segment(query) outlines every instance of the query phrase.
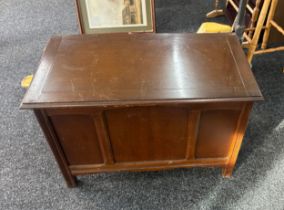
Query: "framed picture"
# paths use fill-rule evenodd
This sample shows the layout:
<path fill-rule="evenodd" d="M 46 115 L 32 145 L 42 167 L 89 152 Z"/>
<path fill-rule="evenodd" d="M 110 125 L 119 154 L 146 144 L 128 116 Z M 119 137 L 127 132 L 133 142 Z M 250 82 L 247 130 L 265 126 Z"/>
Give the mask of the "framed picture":
<path fill-rule="evenodd" d="M 80 25 L 81 32 L 82 34 L 103 33 L 111 33 L 134 32 L 155 32 L 155 23 L 154 4 L 154 0 L 76 0 L 78 12 L 78 16 Z"/>

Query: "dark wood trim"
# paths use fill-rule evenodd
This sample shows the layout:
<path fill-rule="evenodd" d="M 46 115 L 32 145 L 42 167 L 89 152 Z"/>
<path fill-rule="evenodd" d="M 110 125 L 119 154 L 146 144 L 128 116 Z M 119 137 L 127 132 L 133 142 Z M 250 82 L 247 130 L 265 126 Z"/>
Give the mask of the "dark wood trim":
<path fill-rule="evenodd" d="M 243 108 L 239 119 L 236 131 L 233 133 L 235 133 L 234 140 L 235 138 L 234 143 L 231 144 L 230 152 L 229 153 L 230 155 L 227 163 L 225 168 L 223 169 L 222 173 L 223 177 L 231 177 L 232 175 L 233 170 L 236 163 L 237 159 L 241 146 L 245 132 L 247 125 L 250 111 L 251 111 L 253 104 L 254 103 L 246 103 Z"/>
<path fill-rule="evenodd" d="M 151 100 L 125 101 L 127 100 L 121 101 L 104 101 L 88 102 L 56 103 L 22 103 L 20 109 L 30 109 L 51 108 L 68 108 L 89 107 L 104 107 L 106 106 L 119 108 L 117 107 L 134 106 L 138 106 L 136 105 L 143 106 L 163 105 L 172 104 L 185 104 L 192 103 L 190 104 L 203 103 L 215 103 L 219 102 L 222 103 L 237 102 L 244 101 L 242 102 L 262 101 L 264 97 L 247 97 L 245 98 L 223 98 L 201 99 L 179 100 Z"/>
<path fill-rule="evenodd" d="M 78 115 L 85 115 L 89 116 L 91 112 L 92 113 L 96 113 L 101 110 L 92 108 L 91 107 L 81 108 L 77 107 L 79 108 L 69 108 L 53 109 L 46 109 L 45 112 L 46 112 L 48 116 L 65 115 L 75 114 Z"/>
<path fill-rule="evenodd" d="M 227 160 L 227 158 L 211 158 L 209 159 L 184 160 L 168 161 L 157 161 L 147 162 L 125 163 L 117 163 L 113 165 L 101 165 L 103 164 L 95 165 L 83 165 L 69 166 L 70 169 L 72 174 L 77 176 L 78 175 L 82 175 L 96 173 L 104 172 L 127 171 L 146 171 L 144 170 L 151 171 L 180 168 L 203 167 L 225 167 Z"/>
<path fill-rule="evenodd" d="M 82 19 L 80 13 L 81 15 L 79 0 L 75 0 L 76 5 L 77 17 L 78 22 L 80 31 L 81 34 L 85 34 L 84 30 L 82 26 L 83 24 L 82 23 Z"/>
<path fill-rule="evenodd" d="M 200 111 L 188 111 L 188 143 L 187 147 L 186 158 L 187 160 L 194 159 L 195 159 L 195 151 L 197 138 L 199 126 L 200 117 L 201 113 Z"/>
<path fill-rule="evenodd" d="M 166 107 L 171 106 L 189 109 L 192 111 L 197 110 L 195 111 L 203 110 L 201 111 L 214 110 L 220 110 L 218 109 L 227 110 L 238 110 L 242 109 L 243 105 L 243 102 L 223 102 L 221 103 L 212 102 L 208 103 L 178 103 L 174 104 L 168 103 L 147 104 L 127 105 L 128 108 L 135 107 Z M 63 115 L 77 114 L 88 115 L 92 112 L 97 112 L 101 111 L 118 109 L 125 108 L 125 106 L 118 106 L 110 105 L 106 107 L 89 107 L 91 106 L 83 107 L 85 106 L 78 107 L 72 107 L 50 108 L 46 109 L 46 113 L 50 116 Z"/>
<path fill-rule="evenodd" d="M 34 110 L 34 112 L 41 127 L 46 137 L 48 143 L 52 151 L 62 173 L 64 177 L 68 187 L 76 187 L 77 185 L 75 176 L 73 176 L 68 166 L 68 163 L 62 150 L 60 145 L 58 143 L 57 138 L 47 117 L 43 110 Z"/>
<path fill-rule="evenodd" d="M 112 151 L 110 142 L 107 130 L 106 131 L 105 121 L 104 117 L 103 112 L 99 112 L 98 114 L 94 115 L 93 116 L 95 127 L 102 153 L 105 165 L 106 164 L 113 164 L 114 162 L 113 152 Z"/>

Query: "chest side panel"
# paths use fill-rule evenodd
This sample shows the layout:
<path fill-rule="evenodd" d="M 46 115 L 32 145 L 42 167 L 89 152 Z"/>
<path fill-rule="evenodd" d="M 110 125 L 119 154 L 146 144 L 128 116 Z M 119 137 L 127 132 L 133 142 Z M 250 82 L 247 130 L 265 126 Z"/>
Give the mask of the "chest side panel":
<path fill-rule="evenodd" d="M 216 158 L 227 157 L 229 152 L 230 147 L 234 139 L 234 135 L 236 131 L 238 121 L 241 111 L 237 109 L 235 110 L 224 110 L 207 110 L 202 112 L 200 116 L 199 128 L 198 130 L 196 143 L 195 158 Z"/>
<path fill-rule="evenodd" d="M 113 149 L 115 161 L 118 162 L 149 161 L 166 160 L 177 160 L 184 159 L 185 157 L 187 141 L 187 109 L 183 108 L 165 107 L 150 107 L 146 108 L 137 108 L 113 110 L 107 111 L 106 115 L 111 144 Z"/>
<path fill-rule="evenodd" d="M 54 127 L 56 134 L 66 156 L 67 160 L 70 165 L 74 165 L 95 164 L 103 163 L 103 160 L 98 140 L 97 134 L 92 116 L 73 113 L 69 115 L 63 115 L 59 114 L 57 115 L 53 115 L 49 117 Z"/>

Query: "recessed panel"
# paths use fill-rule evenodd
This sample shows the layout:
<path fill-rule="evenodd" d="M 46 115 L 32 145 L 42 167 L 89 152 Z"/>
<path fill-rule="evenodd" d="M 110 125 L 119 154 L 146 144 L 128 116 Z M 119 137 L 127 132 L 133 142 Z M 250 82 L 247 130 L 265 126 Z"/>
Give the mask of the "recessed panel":
<path fill-rule="evenodd" d="M 240 114 L 240 110 L 211 110 L 202 112 L 200 119 L 199 129 L 197 137 L 197 141 L 196 150 L 195 154 L 196 158 L 218 158 L 227 157 L 231 143 L 232 143 L 234 134 L 236 130 L 238 119 Z"/>
<path fill-rule="evenodd" d="M 93 120 L 91 116 L 79 115 L 55 115 L 50 117 L 53 124 L 61 145 L 65 154 L 70 165 L 90 164 L 94 164 L 103 163 L 103 160 L 101 154 L 97 136 L 96 131 Z"/>
<path fill-rule="evenodd" d="M 151 107 L 153 108 L 133 108 L 107 111 L 106 115 L 109 133 L 115 161 L 120 162 L 147 161 L 170 160 L 175 160 L 184 159 L 186 150 L 187 140 L 187 109 L 179 108 Z"/>

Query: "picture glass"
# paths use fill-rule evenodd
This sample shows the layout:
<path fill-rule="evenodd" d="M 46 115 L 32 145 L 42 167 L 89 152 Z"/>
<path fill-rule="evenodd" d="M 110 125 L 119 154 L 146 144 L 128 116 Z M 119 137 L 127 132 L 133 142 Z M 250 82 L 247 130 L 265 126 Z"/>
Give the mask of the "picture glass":
<path fill-rule="evenodd" d="M 110 28 L 114 28 L 133 27 L 147 26 L 148 20 L 147 22 L 147 17 L 146 0 L 86 0 L 86 9 L 88 20 L 90 30 L 91 29 Z"/>

